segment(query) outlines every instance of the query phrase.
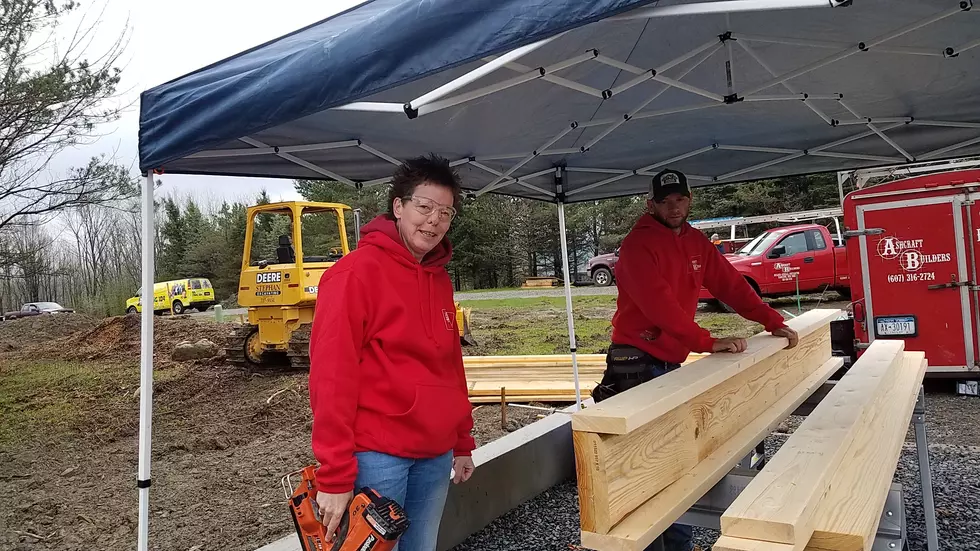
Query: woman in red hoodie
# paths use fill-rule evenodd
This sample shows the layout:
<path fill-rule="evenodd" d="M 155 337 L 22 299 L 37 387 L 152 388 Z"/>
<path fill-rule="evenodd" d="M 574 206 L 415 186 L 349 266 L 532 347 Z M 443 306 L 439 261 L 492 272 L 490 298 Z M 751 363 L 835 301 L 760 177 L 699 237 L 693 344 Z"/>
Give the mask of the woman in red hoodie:
<path fill-rule="evenodd" d="M 445 236 L 461 202 L 459 178 L 446 161 L 434 156 L 409 160 L 395 172 L 389 196 L 389 212 L 375 218 L 362 229 L 358 248 L 326 271 L 320 281 L 311 339 L 310 399 L 313 413 L 312 446 L 317 462 L 317 499 L 328 535 L 332 537 L 356 489 L 367 486 L 402 504 L 412 525 L 399 541 L 398 551 L 434 551 L 450 481 L 457 483 L 467 480 L 475 469 L 470 455 L 476 444 L 470 434 L 473 424 L 456 321 L 452 284 L 445 267 L 451 257 L 451 246 Z"/>

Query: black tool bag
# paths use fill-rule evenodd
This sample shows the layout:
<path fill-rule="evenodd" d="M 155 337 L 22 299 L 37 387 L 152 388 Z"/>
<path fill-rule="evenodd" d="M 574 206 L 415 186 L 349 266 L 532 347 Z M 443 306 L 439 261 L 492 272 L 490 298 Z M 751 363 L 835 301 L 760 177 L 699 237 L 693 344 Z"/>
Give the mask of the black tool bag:
<path fill-rule="evenodd" d="M 633 346 L 612 344 L 609 348 L 606 357 L 606 368 L 602 379 L 592 392 L 592 397 L 596 403 L 639 385 L 667 372 L 677 368 L 680 364 L 673 364 L 662 361 Z"/>

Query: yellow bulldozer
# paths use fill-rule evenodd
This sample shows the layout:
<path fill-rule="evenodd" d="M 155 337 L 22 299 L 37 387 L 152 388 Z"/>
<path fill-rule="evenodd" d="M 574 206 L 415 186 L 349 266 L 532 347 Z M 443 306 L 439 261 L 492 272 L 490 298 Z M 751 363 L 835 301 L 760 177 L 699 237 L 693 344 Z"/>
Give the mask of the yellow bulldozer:
<path fill-rule="evenodd" d="M 320 279 L 323 273 L 350 251 L 349 239 L 357 239 L 360 224 L 357 216 L 355 231 L 348 236 L 345 214 L 352 211 L 350 206 L 338 203 L 291 201 L 252 206 L 247 209 L 244 249 L 237 303 L 248 309 L 248 321 L 231 334 L 225 347 L 229 363 L 246 367 L 284 365 L 304 369 L 309 367 L 309 341 Z M 461 308 L 457 301 L 456 312 L 461 342 L 465 345 L 474 343 L 469 328 L 469 310 Z"/>

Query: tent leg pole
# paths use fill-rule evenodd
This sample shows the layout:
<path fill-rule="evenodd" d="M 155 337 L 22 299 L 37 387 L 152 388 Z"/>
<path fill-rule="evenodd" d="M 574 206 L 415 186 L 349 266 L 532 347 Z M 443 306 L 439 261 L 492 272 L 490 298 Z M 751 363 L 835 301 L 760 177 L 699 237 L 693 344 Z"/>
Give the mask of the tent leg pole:
<path fill-rule="evenodd" d="M 154 274 L 154 248 L 155 238 L 154 224 L 153 173 L 147 172 L 142 189 L 142 273 L 141 324 L 141 357 L 139 447 L 137 487 L 139 494 L 138 551 L 146 551 L 148 546 L 149 498 L 151 446 L 153 361 Z"/>
<path fill-rule="evenodd" d="M 576 409 L 581 411 L 581 395 L 579 375 L 577 360 L 577 347 L 575 334 L 571 290 L 569 263 L 567 245 L 564 206 L 564 201 L 558 200 L 558 213 L 563 266 L 564 285 L 570 349 L 575 387 L 576 403 Z"/>

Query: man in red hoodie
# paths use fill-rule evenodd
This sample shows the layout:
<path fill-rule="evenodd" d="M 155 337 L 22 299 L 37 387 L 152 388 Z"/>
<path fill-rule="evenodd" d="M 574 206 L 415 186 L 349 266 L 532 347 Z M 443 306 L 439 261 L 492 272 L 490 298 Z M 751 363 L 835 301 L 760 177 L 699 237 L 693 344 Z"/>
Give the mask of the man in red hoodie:
<path fill-rule="evenodd" d="M 451 245 L 445 237 L 460 202 L 459 178 L 444 159 L 432 157 L 409 160 L 395 172 L 389 199 L 389 212 L 374 219 L 362 229 L 359 247 L 327 270 L 321 278 L 311 337 L 310 401 L 313 412 L 312 449 L 320 465 L 316 473 L 317 501 L 329 536 L 333 535 L 356 489 L 368 486 L 403 505 L 411 525 L 398 544 L 397 551 L 433 551 L 451 477 L 457 483 L 467 480 L 475 469 L 470 455 L 476 444 L 470 433 L 473 423 L 456 320 L 452 285 L 445 267 L 451 257 Z"/>
<path fill-rule="evenodd" d="M 653 178 L 647 202 L 647 211 L 636 223 L 622 243 L 615 269 L 618 289 L 617 310 L 613 318 L 612 342 L 607 355 L 607 367 L 602 381 L 593 393 L 594 400 L 599 401 L 678 368 L 691 352 L 738 353 L 746 351 L 746 340 L 741 338 L 716 338 L 694 321 L 701 286 L 734 309 L 739 315 L 761 324 L 774 335 L 788 338 L 790 347 L 795 347 L 799 339 L 795 331 L 785 325 L 783 317 L 763 302 L 752 288 L 703 233 L 687 224 L 691 201 L 691 193 L 685 175 L 668 168 Z M 663 534 L 664 551 L 689 551 L 694 548 L 691 527 L 675 524 Z"/>

